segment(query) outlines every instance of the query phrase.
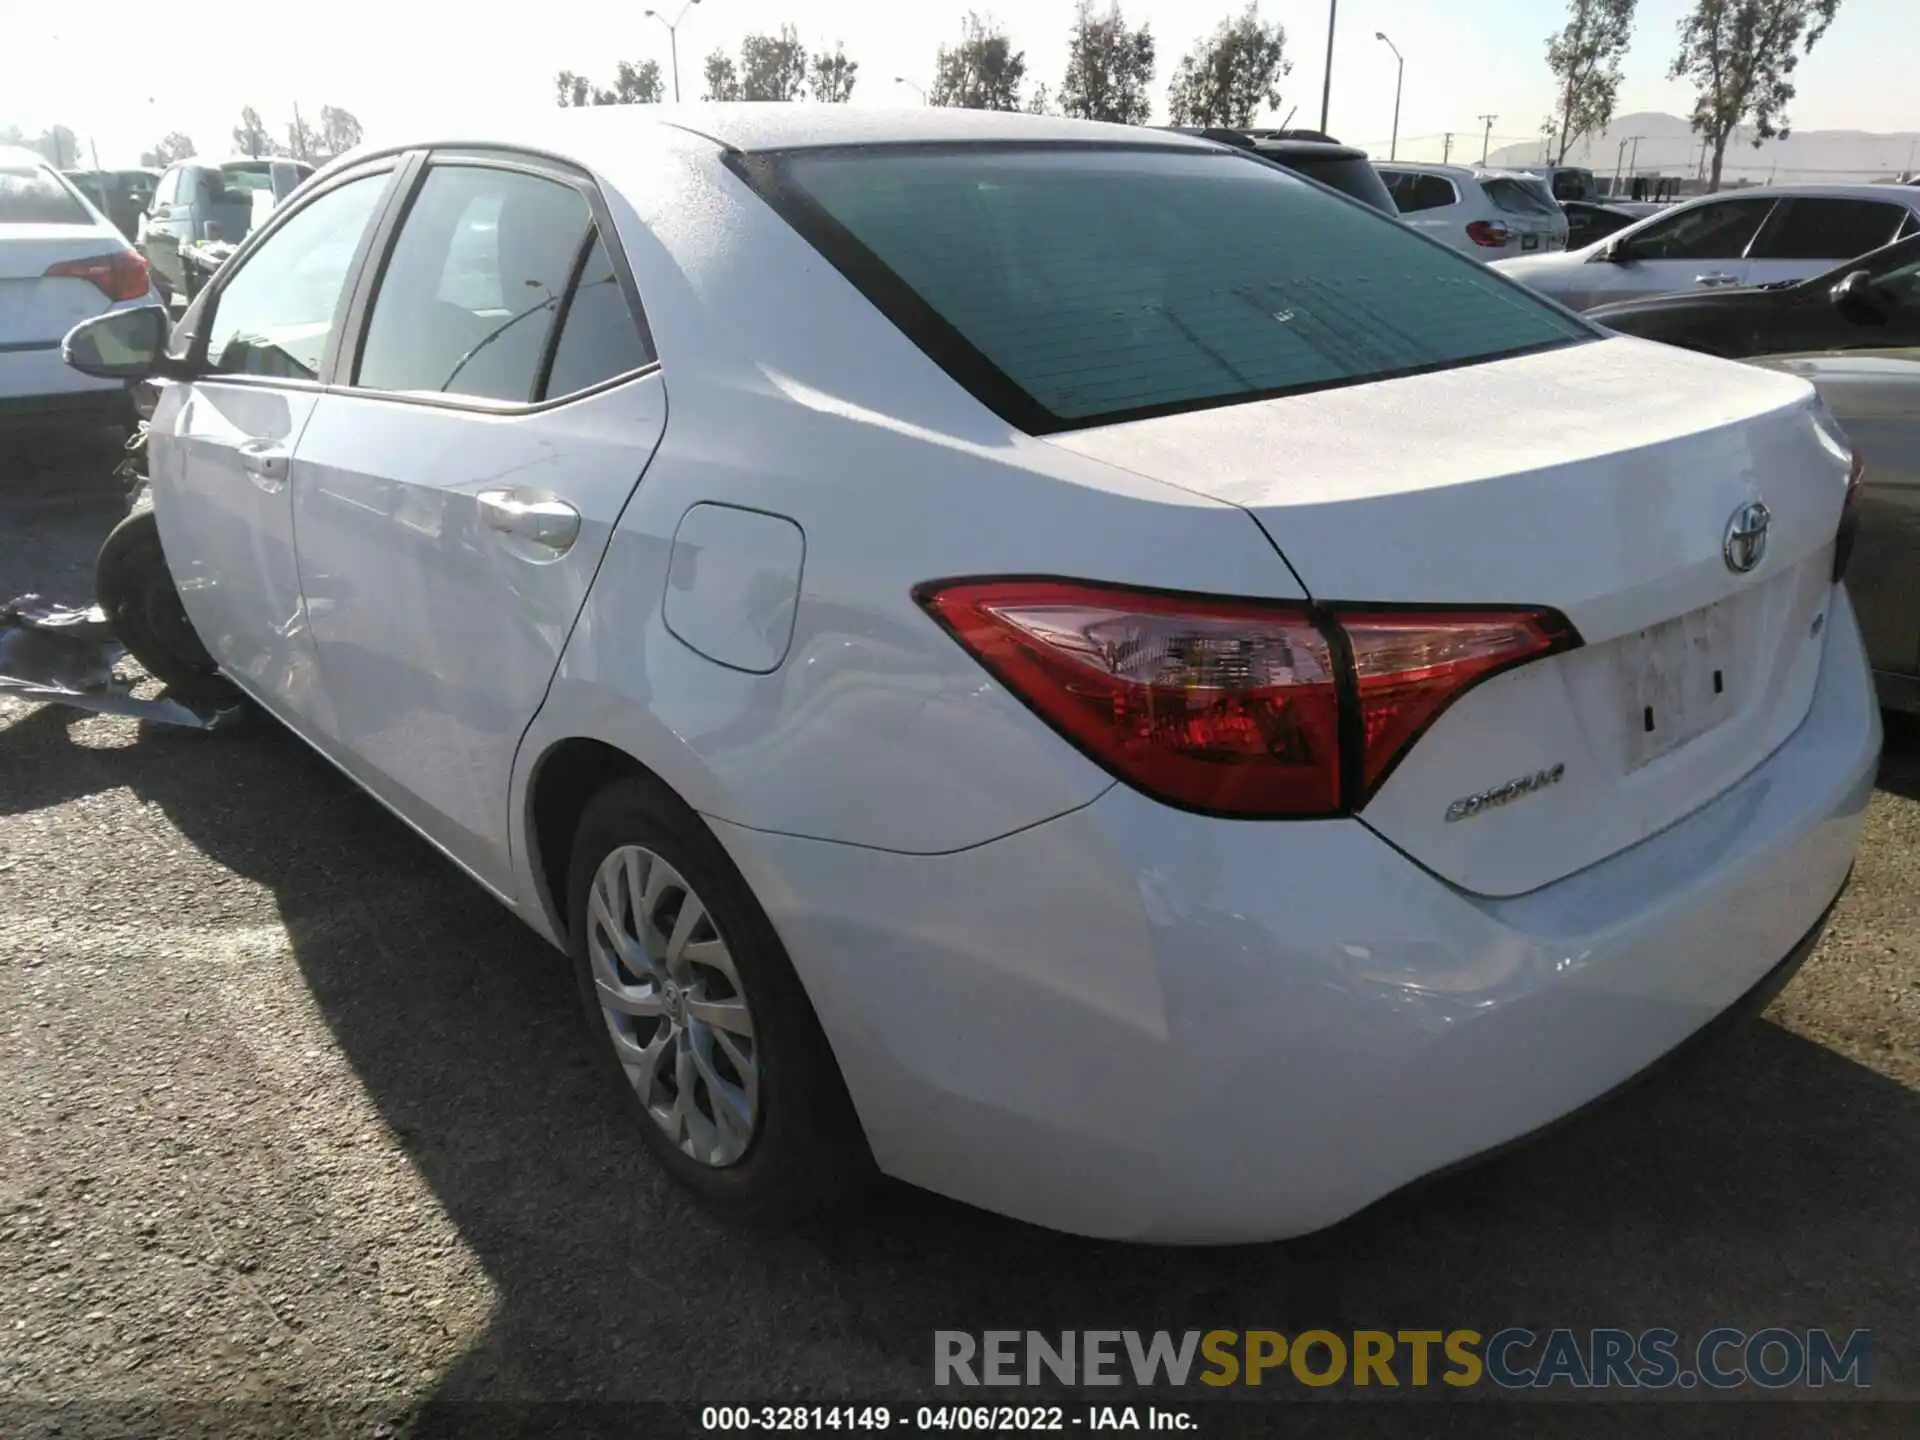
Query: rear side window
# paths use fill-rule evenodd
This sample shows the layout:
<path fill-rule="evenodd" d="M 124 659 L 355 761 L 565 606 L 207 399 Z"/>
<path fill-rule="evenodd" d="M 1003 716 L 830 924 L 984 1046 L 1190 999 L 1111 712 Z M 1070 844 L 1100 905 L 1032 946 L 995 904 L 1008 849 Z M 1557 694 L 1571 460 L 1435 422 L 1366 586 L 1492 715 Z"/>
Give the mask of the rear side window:
<path fill-rule="evenodd" d="M 1445 178 L 1417 172 L 1389 172 L 1391 193 L 1402 214 L 1452 206 L 1458 198 L 1452 183 Z"/>
<path fill-rule="evenodd" d="M 1496 208 L 1507 214 L 1538 216 L 1551 216 L 1561 212 L 1542 182 L 1530 182 L 1507 178 L 1493 178 L 1481 181 L 1483 191 Z"/>
<path fill-rule="evenodd" d="M 584 197 L 570 185 L 522 172 L 488 167 L 442 164 L 431 168 L 405 219 L 373 303 L 355 383 L 388 391 L 450 395 L 520 404 L 534 400 L 559 309 L 589 234 L 590 214 Z"/>
<path fill-rule="evenodd" d="M 965 145 L 745 157 L 732 162 L 816 247 L 949 374 L 1011 423 L 1036 433 L 1341 385 L 1512 355 L 1590 337 L 1591 329 L 1378 214 L 1331 197 L 1278 169 L 1229 152 Z"/>
<path fill-rule="evenodd" d="M 1904 207 L 1885 202 L 1832 198 L 1793 198 L 1781 203 L 1757 238 L 1748 258 L 1794 260 L 1841 260 L 1874 250 L 1894 240 L 1908 213 Z"/>
<path fill-rule="evenodd" d="M 25 166 L 0 168 L 0 224 L 65 224 L 86 225 L 94 222 L 81 201 L 58 180 L 50 170 Z"/>
<path fill-rule="evenodd" d="M 650 363 L 653 357 L 628 305 L 606 247 L 596 233 L 567 304 L 542 398 L 557 398 L 581 391 Z"/>

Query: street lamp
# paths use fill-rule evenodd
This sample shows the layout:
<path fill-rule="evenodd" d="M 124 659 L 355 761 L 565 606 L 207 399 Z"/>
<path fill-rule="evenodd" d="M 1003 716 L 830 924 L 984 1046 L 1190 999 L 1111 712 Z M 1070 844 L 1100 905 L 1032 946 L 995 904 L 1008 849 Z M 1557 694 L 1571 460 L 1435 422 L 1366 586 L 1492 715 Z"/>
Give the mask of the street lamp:
<path fill-rule="evenodd" d="M 1386 44 L 1396 57 L 1397 71 L 1392 131 L 1392 137 L 1390 141 L 1390 161 L 1397 158 L 1397 132 L 1400 109 L 1401 93 L 1404 76 L 1404 58 L 1390 39 L 1382 32 L 1376 31 L 1376 39 Z"/>
<path fill-rule="evenodd" d="M 669 21 L 656 10 L 650 8 L 644 11 L 644 15 L 659 21 L 669 31 L 673 78 L 675 104 L 681 101 L 677 59 L 677 28 L 691 7 L 698 4 L 701 0 L 687 0 L 673 20 Z"/>
<path fill-rule="evenodd" d="M 1320 129 L 1323 134 L 1327 132 L 1329 116 L 1331 77 L 1333 58 L 1335 20 L 1337 12 L 1337 0 L 1329 0 L 1329 16 L 1328 39 L 1323 84 L 1322 114 L 1320 120 Z"/>
<path fill-rule="evenodd" d="M 918 84 L 903 76 L 894 76 L 894 83 L 906 86 L 916 91 L 919 95 L 924 106 L 929 102 L 926 90 Z"/>

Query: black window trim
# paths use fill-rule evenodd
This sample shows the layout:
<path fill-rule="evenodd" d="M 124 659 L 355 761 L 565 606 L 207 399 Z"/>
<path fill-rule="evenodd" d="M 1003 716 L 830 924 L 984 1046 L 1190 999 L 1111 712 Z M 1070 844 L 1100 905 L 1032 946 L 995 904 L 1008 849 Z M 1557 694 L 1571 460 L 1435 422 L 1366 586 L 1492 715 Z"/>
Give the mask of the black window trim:
<path fill-rule="evenodd" d="M 326 389 L 358 282 L 401 185 L 397 184 L 415 158 L 409 154 L 376 157 L 340 172 L 294 202 L 276 208 L 265 224 L 248 234 L 179 323 L 194 326 L 185 357 L 193 382 L 239 385 L 246 388 L 281 389 L 318 393 Z M 311 205 L 351 183 L 385 174 L 387 186 L 348 266 L 348 272 L 331 321 L 318 375 L 312 380 L 283 377 L 215 373 L 207 368 L 210 333 L 224 291 L 244 268 L 260 245 Z"/>
<path fill-rule="evenodd" d="M 788 159 L 833 154 L 894 153 L 1023 153 L 1071 151 L 1144 152 L 1190 156 L 1196 161 L 1252 163 L 1283 171 L 1289 178 L 1364 209 L 1387 225 L 1400 222 L 1256 154 L 1223 145 L 1199 147 L 1116 141 L 940 141 L 902 143 L 829 145 L 721 154 L 720 162 L 832 266 L 942 372 L 994 414 L 1018 431 L 1037 437 L 1389 381 L 1547 352 L 1601 338 L 1604 332 L 1557 306 L 1526 293 L 1560 319 L 1575 319 L 1586 333 L 1515 348 L 1482 358 L 1430 362 L 1367 375 L 1156 403 L 1082 417 L 1058 415 L 1042 406 L 805 191 L 788 180 L 785 172 Z M 1407 226 L 1406 234 L 1444 250 L 1449 248 Z"/>
<path fill-rule="evenodd" d="M 543 360 L 536 395 L 545 390 L 560 325 L 571 302 L 573 287 L 596 236 L 616 237 L 611 213 L 599 188 L 584 170 L 553 157 L 518 149 L 462 145 L 411 152 L 410 164 L 379 224 L 372 228 L 375 242 L 366 264 L 359 270 L 337 338 L 341 342 L 324 388 L 329 392 L 392 403 L 494 415 L 535 414 L 586 399 L 659 370 L 662 364 L 623 246 L 615 241 L 605 246 L 639 336 L 650 358 L 646 363 L 566 395 L 525 402 L 498 401 L 480 397 L 391 391 L 354 383 L 371 312 L 394 251 L 399 232 L 430 171 L 437 166 L 495 169 L 526 174 L 565 185 L 581 194 L 588 206 L 590 222 Z"/>
<path fill-rule="evenodd" d="M 570 267 L 565 285 L 547 337 L 536 373 L 533 394 L 535 404 L 547 400 L 552 371 L 577 292 L 595 245 L 600 239 L 597 223 L 590 223 Z"/>

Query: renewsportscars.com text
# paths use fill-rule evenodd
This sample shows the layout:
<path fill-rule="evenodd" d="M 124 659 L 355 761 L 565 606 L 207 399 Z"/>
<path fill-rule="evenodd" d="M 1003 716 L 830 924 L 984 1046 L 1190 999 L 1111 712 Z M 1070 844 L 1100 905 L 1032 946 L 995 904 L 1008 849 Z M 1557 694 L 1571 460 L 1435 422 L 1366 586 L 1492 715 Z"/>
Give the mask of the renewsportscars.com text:
<path fill-rule="evenodd" d="M 1236 1331 L 935 1331 L 934 1382 L 937 1386 L 1162 1386 L 1259 1387 L 1264 1385 L 1548 1388 L 1602 1389 L 1869 1386 L 1872 1333 L 1853 1329 L 1840 1338 L 1826 1329 L 1711 1329 L 1689 1343 L 1671 1329 L 1534 1330 L 1510 1326 L 1487 1334 L 1474 1330 Z"/>

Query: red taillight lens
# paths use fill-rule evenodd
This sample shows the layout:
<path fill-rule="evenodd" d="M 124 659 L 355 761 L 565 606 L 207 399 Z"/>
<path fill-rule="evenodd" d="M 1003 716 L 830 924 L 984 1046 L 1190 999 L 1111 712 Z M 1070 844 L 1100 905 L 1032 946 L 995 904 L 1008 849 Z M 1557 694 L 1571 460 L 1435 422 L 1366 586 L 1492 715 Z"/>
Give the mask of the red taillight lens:
<path fill-rule="evenodd" d="M 1351 649 L 1362 728 L 1361 788 L 1363 797 L 1370 795 L 1432 721 L 1467 690 L 1496 673 L 1578 643 L 1577 635 L 1561 617 L 1545 611 L 1491 611 L 1343 610 L 1335 606 L 1335 614 Z"/>
<path fill-rule="evenodd" d="M 144 258 L 130 249 L 110 254 L 60 262 L 48 267 L 43 273 L 46 278 L 76 278 L 89 281 L 111 300 L 122 301 L 137 299 L 147 294 L 150 287 L 148 265 Z"/>
<path fill-rule="evenodd" d="M 1423 730 L 1460 694 L 1497 672 L 1580 642 L 1572 627 L 1551 611 L 1312 608 L 1308 604 L 1194 596 L 1054 579 L 948 581 L 918 587 L 915 598 L 1008 689 L 1090 757 L 1136 789 L 1174 805 L 1221 815 L 1301 818 L 1333 815 L 1359 808 Z"/>
<path fill-rule="evenodd" d="M 1858 525 L 1857 513 L 1864 476 L 1864 461 L 1856 452 L 1852 457 L 1851 468 L 1836 535 L 1833 565 L 1833 579 L 1836 584 L 1843 579 L 1851 557 Z"/>
<path fill-rule="evenodd" d="M 1466 228 L 1467 235 L 1476 245 L 1492 248 L 1498 248 L 1506 245 L 1512 237 L 1512 231 L 1505 223 L 1481 220 L 1469 223 Z"/>
<path fill-rule="evenodd" d="M 922 587 L 916 597 L 997 679 L 1103 767 L 1145 793 L 1184 807 L 1231 815 L 1331 815 L 1341 808 L 1339 706 L 1330 642 L 1304 606 L 1155 594 L 1066 581 L 1015 579 Z"/>

